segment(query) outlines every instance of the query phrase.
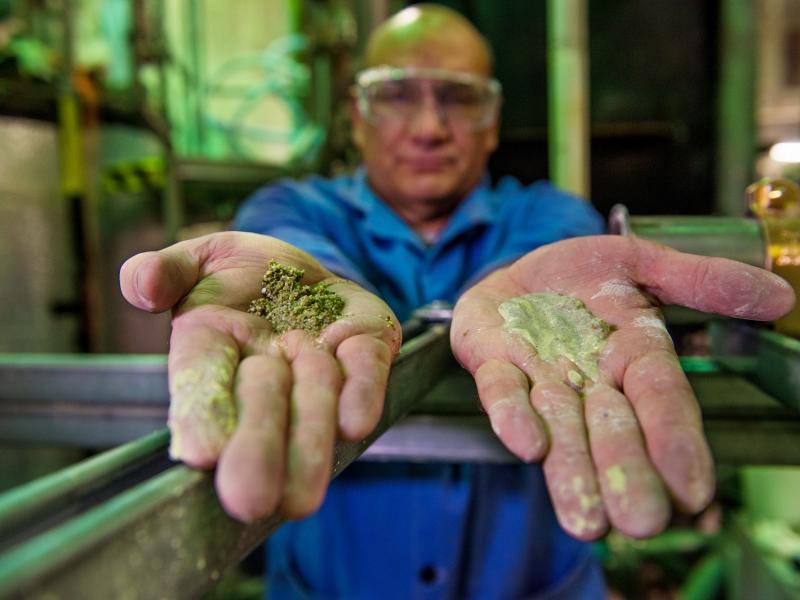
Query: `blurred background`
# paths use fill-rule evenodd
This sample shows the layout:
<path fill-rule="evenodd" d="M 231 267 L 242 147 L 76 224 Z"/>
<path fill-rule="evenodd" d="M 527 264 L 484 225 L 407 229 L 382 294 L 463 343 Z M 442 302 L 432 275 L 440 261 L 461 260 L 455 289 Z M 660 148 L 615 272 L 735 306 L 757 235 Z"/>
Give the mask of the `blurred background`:
<path fill-rule="evenodd" d="M 254 189 L 277 178 L 312 173 L 334 174 L 358 163 L 349 135 L 347 95 L 370 29 L 407 3 L 385 0 L 239 0 L 233 4 L 208 0 L 5 0 L 0 3 L 0 211 L 0 273 L 5 281 L 0 318 L 0 351 L 164 352 L 167 320 L 138 314 L 123 304 L 115 283 L 121 261 L 136 252 L 226 226 L 239 203 Z M 797 163 L 771 161 L 768 151 L 777 142 L 800 138 L 800 11 L 797 0 L 609 0 L 588 2 L 591 202 L 606 216 L 615 203 L 624 203 L 632 214 L 745 215 L 744 186 L 762 175 L 798 177 Z M 472 20 L 495 47 L 497 76 L 505 88 L 501 144 L 490 165 L 493 177 L 511 174 L 526 182 L 548 177 L 547 126 L 547 18 L 545 1 L 509 0 L 502 1 L 446 1 Z"/>
<path fill-rule="evenodd" d="M 168 315 L 144 315 L 127 306 L 118 292 L 117 272 L 131 254 L 227 227 L 239 203 L 258 187 L 283 177 L 341 173 L 359 164 L 349 135 L 348 90 L 361 63 L 366 37 L 377 24 L 410 2 L 391 0 L 0 0 L 0 353 L 166 353 L 169 330 Z M 591 0 L 587 2 L 590 177 L 589 200 L 606 216 L 621 202 L 632 215 L 753 216 L 744 190 L 764 177 L 800 181 L 800 0 Z M 470 18 L 495 48 L 496 74 L 504 88 L 501 143 L 490 164 L 492 178 L 513 175 L 525 182 L 548 177 L 548 17 L 546 0 L 464 0 L 444 2 Z M 611 581 L 623 597 L 671 597 L 707 554 L 721 528 L 720 505 L 679 535 L 650 545 L 611 537 L 602 547 Z M 2 487 L 65 463 L 64 454 L 7 451 L 0 456 Z M 742 501 L 742 478 L 762 476 L 733 469 L 722 472 L 720 496 Z M 800 489 L 796 470 L 782 470 L 775 490 Z M 790 538 L 792 568 L 800 566 L 800 543 Z M 764 483 L 757 483 L 761 500 L 773 497 Z M 718 564 L 703 564 L 712 577 Z"/>

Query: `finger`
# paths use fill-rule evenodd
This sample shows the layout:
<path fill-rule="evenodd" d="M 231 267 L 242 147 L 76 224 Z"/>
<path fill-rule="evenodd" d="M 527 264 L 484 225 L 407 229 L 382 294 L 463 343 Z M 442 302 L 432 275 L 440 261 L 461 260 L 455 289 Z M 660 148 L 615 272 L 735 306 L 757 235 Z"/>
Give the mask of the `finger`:
<path fill-rule="evenodd" d="M 541 460 L 547 449 L 547 439 L 543 426 L 531 406 L 529 384 L 527 375 L 510 363 L 492 359 L 487 361 L 476 370 L 474 376 L 481 402 L 489 417 L 494 432 L 512 453 L 525 462 Z"/>
<path fill-rule="evenodd" d="M 344 371 L 345 379 L 339 400 L 338 425 L 341 435 L 345 440 L 359 441 L 371 433 L 381 416 L 392 356 L 391 350 L 384 342 L 369 335 L 357 335 L 343 341 L 336 350 L 336 356 Z"/>
<path fill-rule="evenodd" d="M 341 373 L 334 357 L 322 346 L 314 343 L 302 330 L 285 333 L 286 353 L 292 364 L 293 385 L 290 402 L 290 415 L 288 435 L 287 477 L 281 509 L 288 518 L 300 518 L 306 516 L 318 508 L 322 501 L 330 479 L 337 420 L 337 401 L 342 383 Z"/>
<path fill-rule="evenodd" d="M 599 481 L 607 514 L 612 524 L 624 534 L 634 537 L 646 537 L 656 534 L 666 527 L 670 514 L 670 506 L 666 491 L 648 459 L 641 433 L 633 411 L 624 396 L 618 391 L 606 385 L 595 385 L 587 391 L 585 399 L 585 415 L 588 428 L 591 451 Z"/>
<path fill-rule="evenodd" d="M 268 236 L 242 232 L 221 232 L 180 242 L 159 251 L 139 254 L 126 261 L 120 272 L 120 286 L 125 298 L 135 306 L 153 312 L 160 312 L 171 308 L 192 292 L 191 305 L 202 305 L 219 298 L 219 287 L 225 283 L 237 282 L 235 287 L 228 285 L 225 291 L 225 304 L 231 305 L 249 302 L 260 287 L 260 276 L 270 258 L 289 264 L 301 264 L 307 281 L 317 281 L 331 275 L 311 257 L 289 244 Z M 257 274 L 249 285 L 241 285 L 242 278 L 248 279 L 250 271 Z M 220 277 L 217 283 L 209 275 Z"/>
<path fill-rule="evenodd" d="M 120 288 L 127 301 L 138 308 L 152 312 L 161 312 L 171 308 L 192 289 L 199 279 L 199 265 L 189 250 L 192 246 L 185 242 L 163 250 L 138 254 L 127 260 L 122 266 L 120 272 Z"/>
<path fill-rule="evenodd" d="M 239 350 L 235 339 L 228 334 L 202 322 L 195 314 L 191 319 L 175 319 L 170 343 L 171 347 L 168 361 L 170 396 L 170 405 L 168 422 L 172 435 L 170 453 L 173 458 L 180 459 L 197 468 L 210 468 L 215 464 L 236 423 L 236 410 L 232 398 L 233 379 L 239 359 Z"/>
<path fill-rule="evenodd" d="M 550 448 L 543 466 L 545 477 L 558 520 L 562 527 L 574 537 L 585 540 L 595 539 L 606 532 L 608 524 L 588 445 L 584 424 L 583 408 L 580 399 L 573 389 L 562 383 L 548 381 L 535 385 L 532 392 L 532 400 L 534 407 L 544 420 L 550 435 Z"/>
<path fill-rule="evenodd" d="M 761 269 L 723 258 L 713 258 L 681 253 L 659 245 L 638 240 L 639 251 L 634 266 L 634 278 L 664 303 L 681 305 L 707 312 L 711 312 L 739 318 L 768 321 L 776 319 L 791 310 L 795 300 L 794 292 L 789 284 L 778 276 Z"/>
<path fill-rule="evenodd" d="M 282 358 L 258 355 L 245 358 L 239 365 L 234 389 L 239 408 L 239 422 L 230 440 L 223 450 L 216 473 L 216 485 L 219 497 L 228 514 L 244 522 L 249 522 L 273 513 L 277 508 L 282 496 L 285 472 L 285 443 L 288 420 L 288 406 L 291 387 L 291 371 L 288 364 Z"/>
<path fill-rule="evenodd" d="M 348 310 L 353 310 L 354 312 L 340 318 L 328 326 L 321 332 L 319 340 L 332 348 L 337 348 L 344 341 L 356 335 L 367 334 L 383 341 L 390 349 L 392 358 L 398 354 L 402 339 L 402 330 L 399 323 L 391 310 L 371 294 L 351 283 L 346 293 Z M 373 311 L 378 314 L 359 314 L 359 311 Z M 339 291 L 332 286 L 333 291 Z"/>
<path fill-rule="evenodd" d="M 633 407 L 643 432 L 650 459 L 660 474 L 670 492 L 680 507 L 691 512 L 698 512 L 711 501 L 714 490 L 714 474 L 712 458 L 703 434 L 700 411 L 692 390 L 674 353 L 664 350 L 649 352 L 632 360 L 624 371 L 623 390 Z"/>

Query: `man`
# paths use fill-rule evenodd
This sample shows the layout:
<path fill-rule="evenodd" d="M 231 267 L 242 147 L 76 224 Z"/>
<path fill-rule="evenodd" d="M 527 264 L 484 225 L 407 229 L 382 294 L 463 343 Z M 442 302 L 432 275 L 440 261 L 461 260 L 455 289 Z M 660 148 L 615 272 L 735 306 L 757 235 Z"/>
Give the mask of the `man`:
<path fill-rule="evenodd" d="M 467 21 L 447 8 L 423 5 L 401 11 L 372 35 L 354 106 L 354 138 L 363 156 L 364 168 L 352 177 L 279 183 L 256 194 L 241 208 L 235 227 L 250 233 L 222 233 L 131 258 L 120 273 L 123 293 L 135 305 L 155 312 L 176 306 L 169 359 L 173 455 L 204 469 L 217 464 L 216 483 L 221 502 L 232 515 L 246 521 L 280 510 L 291 518 L 314 516 L 285 526 L 270 539 L 268 580 L 272 597 L 594 598 L 602 596 L 602 579 L 584 541 L 602 536 L 610 524 L 633 536 L 653 535 L 667 525 L 671 500 L 690 512 L 702 509 L 713 495 L 713 465 L 702 434 L 699 412 L 655 304 L 672 303 L 752 319 L 773 319 L 790 308 L 794 294 L 785 282 L 766 272 L 729 261 L 688 256 L 649 243 L 607 236 L 557 240 L 601 232 L 601 219 L 588 205 L 541 183 L 526 189 L 509 180 L 492 189 L 485 175 L 486 162 L 497 143 L 499 85 L 491 79 L 491 56 L 485 41 Z M 325 499 L 335 438 L 362 440 L 374 427 L 380 415 L 389 365 L 399 346 L 398 323 L 380 296 L 402 321 L 415 308 L 434 299 L 456 301 L 450 340 L 455 355 L 473 377 L 495 433 L 524 463 L 515 466 L 355 464 L 332 483 Z M 569 381 L 570 362 L 544 362 L 530 344 L 505 331 L 498 307 L 503 301 L 536 291 L 579 297 L 593 313 L 615 327 L 601 356 L 599 374 L 581 386 Z M 264 321 L 244 312 L 269 258 L 306 268 L 305 283 L 325 281 L 346 300 L 346 316 L 325 329 L 316 341 L 300 330 L 277 336 Z"/>

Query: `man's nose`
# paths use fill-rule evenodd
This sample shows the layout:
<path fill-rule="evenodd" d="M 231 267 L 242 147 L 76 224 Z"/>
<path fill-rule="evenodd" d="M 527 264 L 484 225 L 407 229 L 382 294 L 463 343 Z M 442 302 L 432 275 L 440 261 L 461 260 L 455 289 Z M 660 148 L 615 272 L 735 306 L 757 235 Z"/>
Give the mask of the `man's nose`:
<path fill-rule="evenodd" d="M 413 115 L 410 124 L 411 133 L 416 137 L 426 139 L 439 139 L 447 137 L 450 131 L 446 112 L 441 104 L 436 98 L 432 90 L 428 90 L 423 95 L 421 103 Z"/>

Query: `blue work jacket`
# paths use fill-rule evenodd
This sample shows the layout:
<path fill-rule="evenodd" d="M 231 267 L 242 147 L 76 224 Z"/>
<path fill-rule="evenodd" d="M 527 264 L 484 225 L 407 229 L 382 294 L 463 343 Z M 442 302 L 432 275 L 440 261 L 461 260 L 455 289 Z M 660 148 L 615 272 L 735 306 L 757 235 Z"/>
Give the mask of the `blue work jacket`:
<path fill-rule="evenodd" d="M 350 466 L 331 485 L 322 508 L 312 517 L 283 526 L 267 543 L 268 598 L 360 599 L 563 598 L 572 600 L 604 597 L 602 576 L 588 545 L 570 538 L 557 524 L 539 465 L 359 463 Z M 301 182 L 284 181 L 259 190 L 241 206 L 234 228 L 274 236 L 307 251 L 333 272 L 355 281 L 383 298 L 403 321 L 413 310 L 434 300 L 455 301 L 462 291 L 486 274 L 544 244 L 574 236 L 603 233 L 603 221 L 590 205 L 542 182 L 527 187 L 508 177 L 493 187 L 487 178 L 462 202 L 434 244 L 428 244 L 372 192 L 362 169 L 353 175 L 329 179 L 314 177 Z"/>

